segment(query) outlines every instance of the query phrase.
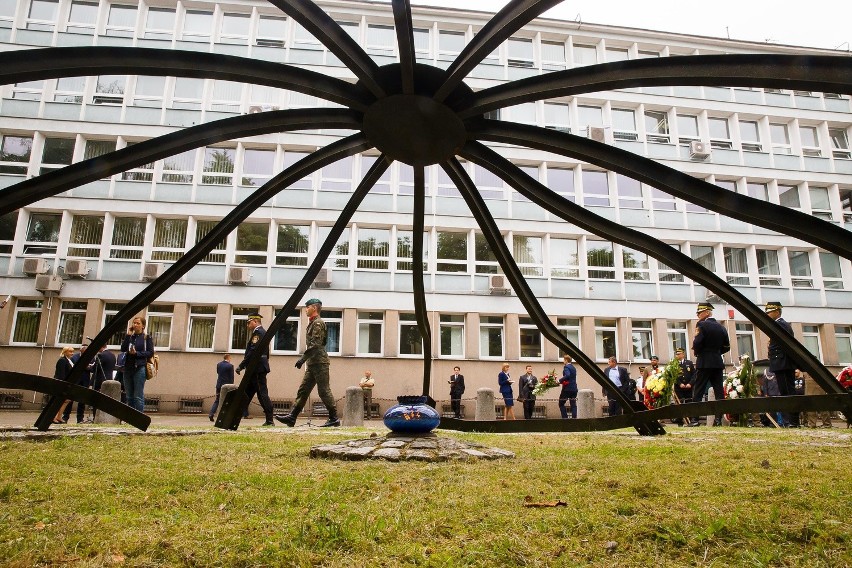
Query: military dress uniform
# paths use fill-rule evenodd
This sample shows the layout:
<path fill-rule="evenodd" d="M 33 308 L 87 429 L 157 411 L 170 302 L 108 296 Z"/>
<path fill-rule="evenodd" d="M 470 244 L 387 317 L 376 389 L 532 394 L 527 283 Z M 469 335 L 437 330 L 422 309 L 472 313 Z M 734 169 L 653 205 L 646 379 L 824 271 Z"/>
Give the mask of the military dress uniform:
<path fill-rule="evenodd" d="M 770 336 L 768 348 L 769 370 L 775 373 L 779 390 L 781 396 L 791 396 L 797 394 L 795 390 L 794 363 L 788 355 L 780 342 Z M 779 316 L 774 321 L 784 332 L 793 337 L 794 333 L 791 325 L 780 316 L 782 305 L 778 302 L 768 302 L 765 307 L 765 313 L 771 314 L 777 311 Z M 785 423 L 797 428 L 800 424 L 798 413 L 782 413 Z"/>
<path fill-rule="evenodd" d="M 730 342 L 727 330 L 717 321 L 710 316 L 698 322 L 692 348 L 697 358 L 696 367 L 696 376 L 693 386 L 693 402 L 700 402 L 708 391 L 708 387 L 712 387 L 716 400 L 724 400 L 723 380 L 724 362 L 721 356 L 730 350 Z M 711 311 L 714 307 L 708 303 L 700 303 L 697 308 L 697 313 L 700 314 L 705 311 Z M 714 421 L 714 425 L 721 425 L 721 414 L 717 414 Z M 698 418 L 694 417 L 690 425 L 698 425 Z"/>
<path fill-rule="evenodd" d="M 674 391 L 680 404 L 690 403 L 692 399 L 692 385 L 695 375 L 695 365 L 691 360 L 685 359 L 679 361 L 680 375 L 676 380 L 674 386 Z M 673 422 L 679 425 L 683 425 L 683 418 L 676 418 Z M 685 349 L 677 348 L 675 353 L 685 353 Z M 682 388 L 681 385 L 687 385 Z"/>
<path fill-rule="evenodd" d="M 260 360 L 253 373 L 247 377 L 248 382 L 245 393 L 247 398 L 243 411 L 243 415 L 247 414 L 248 406 L 256 393 L 266 419 L 264 426 L 274 425 L 273 418 L 273 407 L 268 393 L 267 376 L 270 372 L 269 359 L 269 348 L 267 344 L 261 356 Z M 243 359 L 237 368 L 238 373 L 245 369 L 249 359 L 258 347 L 266 332 L 262 325 L 258 325 L 252 331 L 245 350 Z M 255 320 L 259 322 L 262 317 L 258 314 L 251 314 L 248 320 Z"/>

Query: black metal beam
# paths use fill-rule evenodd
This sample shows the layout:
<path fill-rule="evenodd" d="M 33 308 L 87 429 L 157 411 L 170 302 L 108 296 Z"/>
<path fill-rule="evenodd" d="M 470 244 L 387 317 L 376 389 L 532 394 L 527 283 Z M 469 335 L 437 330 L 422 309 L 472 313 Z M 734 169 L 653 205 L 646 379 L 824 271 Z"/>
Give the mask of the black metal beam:
<path fill-rule="evenodd" d="M 682 199 L 736 219 L 776 231 L 816 245 L 848 259 L 852 259 L 852 242 L 849 231 L 839 226 L 792 209 L 729 191 L 649 159 L 607 144 L 544 128 L 508 122 L 482 119 L 466 122 L 469 139 L 484 140 L 524 146 L 578 159 L 622 174 L 657 188 Z"/>
<path fill-rule="evenodd" d="M 430 398 L 432 350 L 432 342 L 431 327 L 429 323 L 425 296 L 423 263 L 424 251 L 423 235 L 425 227 L 425 173 L 424 166 L 413 166 L 414 172 L 414 200 L 412 250 L 412 273 L 415 313 L 418 329 L 420 333 L 423 353 L 423 384 L 422 395 Z"/>
<path fill-rule="evenodd" d="M 85 46 L 9 51 L 0 53 L 0 84 L 5 84 L 64 77 L 111 74 L 207 78 L 262 85 L 299 92 L 334 102 L 363 112 L 373 100 L 362 88 L 336 78 L 289 65 L 228 55 L 176 50 L 133 47 L 117 47 Z"/>
<path fill-rule="evenodd" d="M 359 44 L 347 33 L 327 14 L 313 2 L 309 0 L 268 0 L 271 4 L 277 7 L 296 21 L 316 38 L 351 70 L 363 85 L 377 98 L 385 97 L 384 89 L 375 81 L 378 66 L 367 54 Z"/>
<path fill-rule="evenodd" d="M 474 68 L 486 57 L 514 33 L 546 10 L 560 3 L 563 0 L 512 0 L 503 7 L 473 38 L 456 58 L 447 70 L 447 77 L 445 81 L 435 94 L 434 99 L 439 102 L 443 102 Z"/>
<path fill-rule="evenodd" d="M 590 232 L 646 253 L 711 290 L 737 309 L 767 335 L 782 344 L 784 348 L 813 379 L 827 392 L 840 393 L 844 392 L 833 376 L 812 353 L 786 333 L 762 310 L 715 273 L 669 245 L 640 231 L 635 230 L 597 215 L 557 194 L 529 176 L 505 158 L 478 142 L 468 142 L 459 155 L 492 172 L 525 197 L 556 216 Z"/>
<path fill-rule="evenodd" d="M 270 133 L 319 128 L 336 129 L 359 129 L 363 118 L 359 113 L 346 109 L 302 109 L 296 110 L 273 111 L 229 118 L 202 124 L 138 143 L 123 149 L 77 163 L 25 180 L 0 191 L 0 216 L 40 200 L 126 170 L 178 154 L 185 151 L 227 140 Z"/>
<path fill-rule="evenodd" d="M 594 65 L 554 72 L 509 82 L 480 91 L 453 105 L 462 118 L 471 118 L 499 108 L 545 99 L 620 89 L 648 86 L 690 86 L 763 87 L 852 94 L 852 58 L 843 56 L 746 54 L 683 56 L 633 60 Z"/>
<path fill-rule="evenodd" d="M 399 51 L 400 67 L 403 94 L 414 94 L 414 66 L 416 62 L 411 9 L 410 0 L 392 0 L 395 26 Z"/>

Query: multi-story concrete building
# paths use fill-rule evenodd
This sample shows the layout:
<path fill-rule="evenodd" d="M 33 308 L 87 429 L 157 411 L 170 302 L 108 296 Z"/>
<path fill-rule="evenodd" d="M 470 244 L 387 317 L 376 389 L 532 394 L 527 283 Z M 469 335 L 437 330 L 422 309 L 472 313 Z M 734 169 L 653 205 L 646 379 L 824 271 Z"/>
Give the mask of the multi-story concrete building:
<path fill-rule="evenodd" d="M 350 133 L 316 130 L 239 139 L 191 151 L 91 183 L 24 208 L 0 219 L 0 295 L 12 297 L 0 314 L 0 368 L 50 375 L 61 344 L 79 345 L 258 186 L 305 155 Z M 514 106 L 490 116 L 588 136 L 653 159 L 724 188 L 852 227 L 852 108 L 849 96 L 829 93 L 718 87 L 653 87 L 594 93 Z M 220 353 L 244 350 L 246 314 L 258 309 L 268 323 L 290 295 L 352 191 L 378 154 L 369 152 L 325 167 L 272 198 L 145 312 L 161 358 L 161 376 L 145 392 L 171 410 L 184 398 L 210 397 Z M 799 339 L 831 369 L 852 362 L 852 267 L 849 260 L 793 238 L 722 216 L 615 173 L 563 157 L 511 146 L 491 146 L 556 192 L 594 212 L 665 241 L 725 278 L 756 303 L 781 301 Z M 557 327 L 601 365 L 613 353 L 635 373 L 654 353 L 668 361 L 677 346 L 690 349 L 696 302 L 707 299 L 709 291 L 654 259 L 564 223 L 528 201 L 484 169 L 466 164 L 526 278 Z M 300 93 L 235 82 L 192 78 L 104 75 L 29 82 L 0 86 L 0 187 L 183 128 L 232 116 L 275 109 L 334 106 Z M 333 389 L 338 397 L 369 368 L 376 379 L 374 398 L 387 407 L 396 395 L 420 391 L 421 353 L 412 297 L 412 168 L 396 162 L 373 189 L 335 249 L 310 296 L 321 297 L 330 332 Z M 176 49 L 234 55 L 295 65 L 354 82 L 355 76 L 302 27 L 266 2 L 0 0 L 0 50 L 89 45 Z M 544 340 L 513 294 L 504 292 L 505 280 L 458 191 L 439 167 L 430 166 L 426 178 L 426 291 L 433 333 L 433 398 L 448 399 L 447 377 L 458 364 L 467 378 L 467 398 L 482 386 L 495 387 L 500 363 L 532 364 L 537 374 L 561 366 L 557 347 Z M 475 91 L 510 80 L 567 68 L 628 59 L 726 53 L 849 55 L 830 51 L 537 18 L 498 48 L 465 81 Z M 465 10 L 414 7 L 415 54 L 419 63 L 445 68 L 492 15 Z M 393 15 L 387 2 L 326 1 L 319 3 L 381 65 L 397 62 Z M 270 389 L 273 400 L 293 398 L 301 373 L 293 369 L 307 322 L 296 314 L 274 340 Z M 747 319 L 721 302 L 715 311 L 732 336 L 731 362 L 740 355 L 765 356 L 767 340 Z M 580 386 L 599 389 L 581 370 Z"/>

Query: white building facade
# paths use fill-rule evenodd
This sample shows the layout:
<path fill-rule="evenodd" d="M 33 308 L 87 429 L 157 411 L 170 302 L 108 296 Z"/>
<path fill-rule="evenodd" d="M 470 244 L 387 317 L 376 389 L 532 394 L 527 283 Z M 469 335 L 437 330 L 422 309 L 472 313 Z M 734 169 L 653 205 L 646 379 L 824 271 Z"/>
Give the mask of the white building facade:
<path fill-rule="evenodd" d="M 287 166 L 352 132 L 318 130 L 239 139 L 187 152 L 44 199 L 0 219 L 0 295 L 12 297 L 0 314 L 1 368 L 50 376 L 61 345 L 78 345 L 97 332 L 131 298 L 201 238 L 248 195 Z M 653 87 L 585 94 L 504 108 L 490 116 L 593 137 L 733 191 L 802 211 L 852 229 L 852 104 L 848 95 L 784 90 L 706 87 Z M 200 263 L 144 312 L 161 358 L 161 375 L 145 392 L 166 411 L 201 397 L 209 408 L 220 354 L 231 351 L 238 362 L 245 345 L 245 316 L 258 309 L 268 324 L 289 297 L 352 192 L 379 153 L 367 152 L 323 168 L 269 200 Z M 780 300 L 799 340 L 833 371 L 852 362 L 852 267 L 850 261 L 799 240 L 720 215 L 613 172 L 556 155 L 511 146 L 490 145 L 550 189 L 600 215 L 663 240 L 726 279 L 757 304 Z M 708 299 L 707 290 L 652 258 L 565 223 L 523 198 L 488 171 L 465 163 L 529 284 L 556 325 L 591 358 L 603 364 L 613 354 L 636 375 L 653 354 L 670 361 L 677 347 L 691 348 L 696 303 Z M 0 86 L 0 189 L 39 174 L 197 124 L 274 109 L 328 107 L 335 105 L 296 92 L 212 79 L 110 75 L 36 81 Z M 376 380 L 374 398 L 386 409 L 398 394 L 420 393 L 422 350 L 414 316 L 412 276 L 413 176 L 411 167 L 396 162 L 374 187 L 338 243 L 308 297 L 321 297 L 329 326 L 333 392 L 339 397 L 370 368 Z M 0 50 L 95 45 L 202 51 L 291 64 L 355 82 L 355 76 L 302 27 L 268 3 L 239 0 L 227 3 L 48 0 L 0 0 Z M 438 166 L 426 169 L 425 284 L 433 336 L 432 397 L 447 400 L 446 378 L 458 364 L 467 378 L 467 399 L 480 387 L 494 387 L 501 362 L 509 361 L 517 375 L 529 363 L 537 375 L 562 366 L 558 348 L 543 339 L 513 293 L 504 293 L 499 267 L 458 191 Z M 465 79 L 474 90 L 541 73 L 627 59 L 732 53 L 844 55 L 837 52 L 539 19 L 515 33 Z M 419 63 L 445 68 L 492 15 L 472 11 L 414 7 L 415 51 Z M 399 61 L 389 2 L 331 1 L 319 3 L 381 66 Z M 273 400 L 292 399 L 301 376 L 292 366 L 304 344 L 305 319 L 295 313 L 272 343 L 270 390 Z M 741 355 L 765 358 L 767 339 L 738 312 L 718 301 L 716 314 L 732 337 L 731 364 Z M 62 286 L 57 296 L 36 290 L 37 274 L 59 276 Z M 600 389 L 580 370 L 580 387 Z M 544 397 L 556 417 L 555 392 Z"/>

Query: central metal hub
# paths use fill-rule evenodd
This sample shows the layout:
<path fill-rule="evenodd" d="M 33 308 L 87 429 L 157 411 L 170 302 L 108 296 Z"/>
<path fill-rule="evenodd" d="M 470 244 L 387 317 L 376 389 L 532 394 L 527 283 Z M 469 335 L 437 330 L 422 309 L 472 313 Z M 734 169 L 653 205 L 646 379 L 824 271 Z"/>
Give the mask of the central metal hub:
<path fill-rule="evenodd" d="M 364 117 L 364 132 L 372 144 L 392 158 L 410 165 L 430 165 L 444 161 L 455 155 L 466 141 L 466 131 L 463 123 L 451 109 L 427 96 L 398 94 L 379 100 L 368 109 Z"/>

